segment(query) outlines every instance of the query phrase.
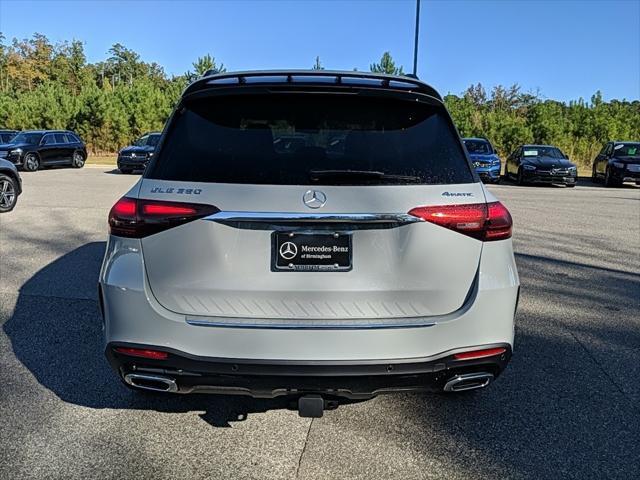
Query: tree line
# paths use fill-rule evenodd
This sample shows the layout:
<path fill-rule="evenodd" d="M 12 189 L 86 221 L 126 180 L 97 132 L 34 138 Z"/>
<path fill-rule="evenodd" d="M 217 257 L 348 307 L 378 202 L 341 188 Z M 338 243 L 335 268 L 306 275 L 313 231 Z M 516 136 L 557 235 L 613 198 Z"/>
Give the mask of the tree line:
<path fill-rule="evenodd" d="M 224 72 L 226 67 L 208 54 L 198 58 L 192 65 L 193 69 L 181 75 L 168 75 L 160 64 L 144 62 L 136 52 L 118 43 L 111 47 L 105 60 L 94 63 L 87 62 L 82 42 L 76 40 L 54 44 L 45 36 L 37 33 L 27 39 L 9 41 L 0 33 L 0 128 L 23 129 L 71 129 L 81 135 L 92 153 L 113 153 L 147 131 L 161 130 L 183 90 L 189 83 L 208 70 Z M 599 90 L 587 101 L 580 99 L 568 103 L 544 98 L 538 93 L 524 93 L 518 85 L 507 87 L 497 85 L 488 92 L 478 83 L 459 95 L 449 94 L 445 96 L 445 102 L 462 136 L 487 137 L 504 158 L 520 143 L 556 144 L 575 162 L 588 165 L 604 142 L 611 140 L 640 140 L 640 101 L 612 100 L 605 103 Z M 370 65 L 370 71 L 403 75 L 403 66 L 397 66 L 389 52 L 385 52 L 379 61 Z M 309 68 L 324 69 L 320 57 Z"/>

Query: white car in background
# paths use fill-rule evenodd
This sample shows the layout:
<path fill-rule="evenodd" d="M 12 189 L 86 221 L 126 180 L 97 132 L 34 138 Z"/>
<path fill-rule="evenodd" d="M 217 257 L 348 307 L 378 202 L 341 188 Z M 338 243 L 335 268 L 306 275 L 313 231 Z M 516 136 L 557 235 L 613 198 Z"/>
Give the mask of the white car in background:
<path fill-rule="evenodd" d="M 479 181 L 441 98 L 433 88 L 413 78 L 349 72 L 268 71 L 207 75 L 187 87 L 142 178 L 109 212 L 111 231 L 100 277 L 106 356 L 123 381 L 134 389 L 184 393 L 203 392 L 271 397 L 289 395 L 298 401 L 300 416 L 317 416 L 341 399 L 366 399 L 382 393 L 413 391 L 464 391 L 485 387 L 503 371 L 512 353 L 519 282 L 511 242 L 512 222 L 509 212 Z"/>

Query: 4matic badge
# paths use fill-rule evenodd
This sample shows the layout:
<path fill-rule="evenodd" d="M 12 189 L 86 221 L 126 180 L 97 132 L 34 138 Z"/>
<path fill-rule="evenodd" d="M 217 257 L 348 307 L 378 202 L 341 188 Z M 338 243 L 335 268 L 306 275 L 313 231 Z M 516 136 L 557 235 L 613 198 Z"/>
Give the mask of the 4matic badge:
<path fill-rule="evenodd" d="M 442 193 L 442 196 L 449 197 L 470 197 L 474 196 L 474 194 L 469 192 L 448 192 L 446 191 Z"/>

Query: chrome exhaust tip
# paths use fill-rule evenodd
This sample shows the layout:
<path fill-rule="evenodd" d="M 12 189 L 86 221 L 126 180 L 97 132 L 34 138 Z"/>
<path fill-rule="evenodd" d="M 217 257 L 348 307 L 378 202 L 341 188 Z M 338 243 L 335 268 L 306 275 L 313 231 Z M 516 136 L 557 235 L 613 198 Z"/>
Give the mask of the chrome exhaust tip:
<path fill-rule="evenodd" d="M 124 379 L 127 384 L 140 389 L 159 392 L 178 392 L 178 387 L 174 379 L 167 377 L 156 375 L 147 374 L 129 373 L 124 376 Z"/>
<path fill-rule="evenodd" d="M 448 380 L 444 387 L 444 392 L 457 392 L 473 390 L 483 388 L 489 385 L 494 380 L 494 374 L 483 372 L 471 373 L 457 375 Z"/>

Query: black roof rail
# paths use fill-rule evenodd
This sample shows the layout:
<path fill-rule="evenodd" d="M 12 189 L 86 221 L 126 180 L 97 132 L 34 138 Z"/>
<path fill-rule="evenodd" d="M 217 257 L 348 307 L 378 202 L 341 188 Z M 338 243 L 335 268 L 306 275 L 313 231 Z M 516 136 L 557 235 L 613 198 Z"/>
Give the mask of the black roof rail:
<path fill-rule="evenodd" d="M 251 83 L 264 84 L 312 84 L 325 85 L 332 84 L 351 86 L 365 86 L 387 88 L 397 90 L 402 90 L 425 94 L 442 102 L 442 97 L 434 88 L 418 79 L 411 74 L 401 76 L 378 73 L 350 71 L 312 70 L 262 70 L 258 71 L 248 71 L 217 73 L 209 70 L 201 77 L 190 84 L 185 90 L 183 95 L 210 88 L 221 87 Z"/>

